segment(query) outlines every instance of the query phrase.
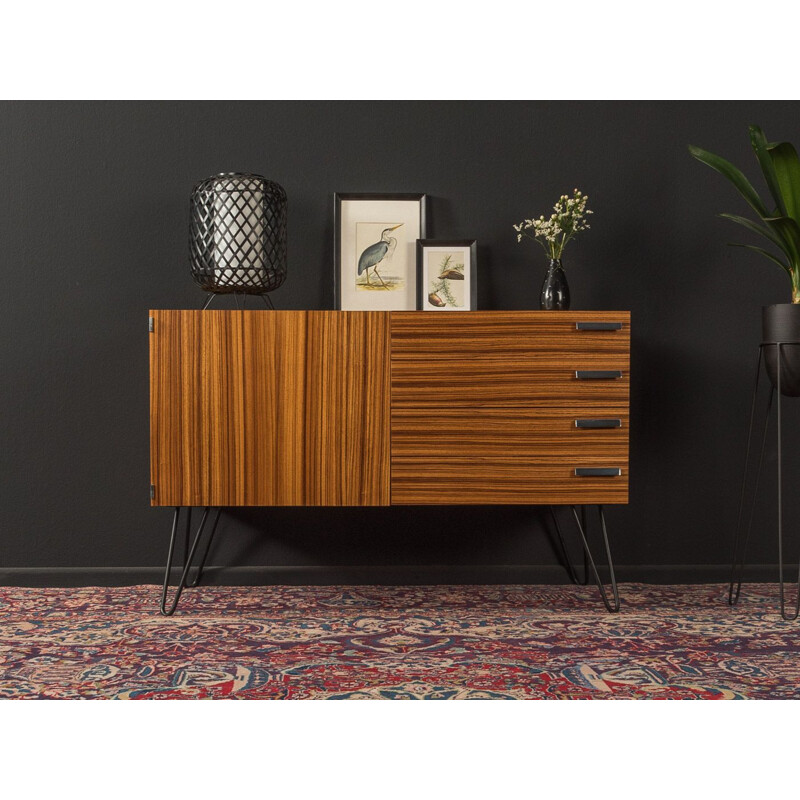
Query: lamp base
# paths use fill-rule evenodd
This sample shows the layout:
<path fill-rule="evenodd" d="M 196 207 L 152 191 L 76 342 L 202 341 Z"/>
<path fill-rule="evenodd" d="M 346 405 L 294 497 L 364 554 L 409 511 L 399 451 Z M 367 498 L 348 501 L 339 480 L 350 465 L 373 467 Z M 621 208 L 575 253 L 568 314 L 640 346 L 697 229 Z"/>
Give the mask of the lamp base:
<path fill-rule="evenodd" d="M 244 310 L 249 292 L 233 292 L 226 292 L 223 294 L 232 294 L 233 296 L 238 310 Z M 265 293 L 263 294 L 254 295 L 261 298 L 268 309 L 274 310 L 274 306 L 269 295 Z M 201 310 L 206 310 L 210 305 L 214 298 L 218 296 L 219 292 L 209 293 L 203 305 Z M 241 306 L 239 299 L 241 295 Z"/>

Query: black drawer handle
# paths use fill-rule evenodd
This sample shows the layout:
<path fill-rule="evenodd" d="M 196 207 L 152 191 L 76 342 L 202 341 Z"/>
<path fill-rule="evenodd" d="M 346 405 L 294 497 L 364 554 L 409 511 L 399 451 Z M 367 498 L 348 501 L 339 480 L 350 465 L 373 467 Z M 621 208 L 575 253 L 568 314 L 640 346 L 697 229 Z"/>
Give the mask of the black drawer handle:
<path fill-rule="evenodd" d="M 576 330 L 591 331 L 606 331 L 621 330 L 622 326 L 622 323 L 616 322 L 576 322 Z"/>
<path fill-rule="evenodd" d="M 599 380 L 618 379 L 622 377 L 622 372 L 618 370 L 579 370 L 574 374 L 578 380 Z"/>
<path fill-rule="evenodd" d="M 598 429 L 621 428 L 621 419 L 575 419 L 575 427 L 585 429 Z"/>
<path fill-rule="evenodd" d="M 602 467 L 598 468 L 575 468 L 575 476 L 580 477 L 618 477 L 622 474 L 620 468 L 606 467 Z"/>

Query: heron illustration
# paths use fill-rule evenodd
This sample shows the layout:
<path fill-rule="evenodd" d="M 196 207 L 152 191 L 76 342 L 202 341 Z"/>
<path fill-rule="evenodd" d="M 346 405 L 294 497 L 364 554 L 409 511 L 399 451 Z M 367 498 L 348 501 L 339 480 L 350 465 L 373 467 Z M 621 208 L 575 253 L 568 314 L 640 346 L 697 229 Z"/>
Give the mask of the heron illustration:
<path fill-rule="evenodd" d="M 359 257 L 357 273 L 360 277 L 362 273 L 366 273 L 366 280 L 368 285 L 371 285 L 369 277 L 369 269 L 372 268 L 374 273 L 379 279 L 384 288 L 389 289 L 376 269 L 388 256 L 390 257 L 396 246 L 397 240 L 389 235 L 391 231 L 393 231 L 400 227 L 403 223 L 391 227 L 383 230 L 380 241 L 368 246 Z"/>

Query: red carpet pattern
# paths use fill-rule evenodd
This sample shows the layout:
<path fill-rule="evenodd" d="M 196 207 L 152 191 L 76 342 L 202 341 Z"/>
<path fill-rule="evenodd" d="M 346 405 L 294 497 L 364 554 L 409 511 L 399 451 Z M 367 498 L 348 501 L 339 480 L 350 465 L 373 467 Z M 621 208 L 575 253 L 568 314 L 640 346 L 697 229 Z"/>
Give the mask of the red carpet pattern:
<path fill-rule="evenodd" d="M 565 586 L 293 587 L 215 587 L 187 590 L 174 618 L 157 615 L 159 589 L 153 586 L 65 589 L 0 588 L 0 698 L 113 698 L 128 699 L 219 698 L 262 699 L 504 699 L 549 698 L 594 699 L 641 698 L 711 699 L 800 698 L 800 622 L 786 623 L 777 614 L 776 585 L 746 585 L 738 608 L 725 605 L 727 587 L 622 584 L 622 613 L 613 616 L 603 611 L 595 588 Z"/>

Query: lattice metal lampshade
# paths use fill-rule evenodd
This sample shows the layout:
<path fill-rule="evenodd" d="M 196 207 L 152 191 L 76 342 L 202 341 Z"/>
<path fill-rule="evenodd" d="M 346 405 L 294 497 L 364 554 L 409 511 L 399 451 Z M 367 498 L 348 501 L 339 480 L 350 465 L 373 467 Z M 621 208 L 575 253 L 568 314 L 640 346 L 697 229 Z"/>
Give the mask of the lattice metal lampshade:
<path fill-rule="evenodd" d="M 286 255 L 287 200 L 285 190 L 278 184 L 258 175 L 239 173 L 223 173 L 198 183 L 191 193 L 190 247 L 192 277 L 205 292 L 263 294 L 278 288 L 286 278 Z"/>

